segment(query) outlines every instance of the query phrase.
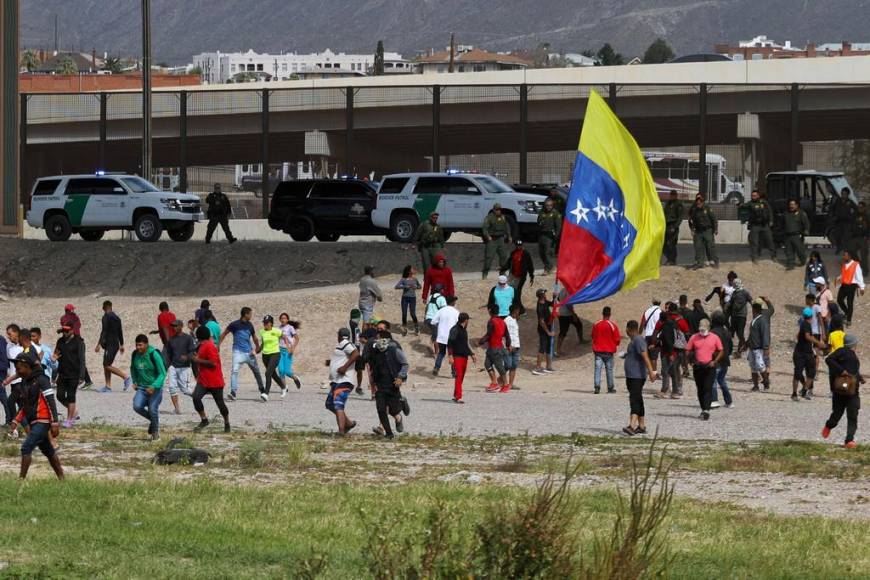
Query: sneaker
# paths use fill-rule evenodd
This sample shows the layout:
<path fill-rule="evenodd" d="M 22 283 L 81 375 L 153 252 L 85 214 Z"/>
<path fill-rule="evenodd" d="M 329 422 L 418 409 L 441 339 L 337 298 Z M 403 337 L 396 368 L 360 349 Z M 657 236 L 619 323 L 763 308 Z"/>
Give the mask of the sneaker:
<path fill-rule="evenodd" d="M 373 433 L 377 435 L 384 436 L 385 436 L 385 432 L 383 427 L 381 425 L 377 425 L 372 428 Z"/>
<path fill-rule="evenodd" d="M 496 383 L 492 383 L 484 390 L 488 393 L 494 393 L 499 391 L 500 390 L 500 386 Z"/>
<path fill-rule="evenodd" d="M 296 386 L 297 390 L 301 390 L 302 386 L 302 383 L 300 379 L 295 374 L 291 377 L 294 382 Z"/>
<path fill-rule="evenodd" d="M 396 421 L 396 430 L 399 434 L 404 432 L 404 421 L 400 419 Z"/>
<path fill-rule="evenodd" d="M 362 396 L 364 395 L 364 392 L 362 388 L 358 386 L 357 388 L 356 386 L 355 392 L 357 395 Z"/>
<path fill-rule="evenodd" d="M 810 401 L 813 399 L 813 395 L 811 390 L 808 390 L 803 396 L 803 398 Z"/>
<path fill-rule="evenodd" d="M 643 427 L 638 426 L 638 427 L 634 429 L 635 434 L 646 434 L 647 432 L 647 430 Z"/>
<path fill-rule="evenodd" d="M 86 382 L 81 386 L 81 390 L 83 391 L 91 389 L 93 387 L 93 383 L 91 382 Z"/>
<path fill-rule="evenodd" d="M 853 440 L 848 442 L 844 443 L 844 448 L 850 449 L 854 449 L 857 448 L 857 443 Z"/>
<path fill-rule="evenodd" d="M 264 393 L 260 393 L 260 398 L 264 403 L 268 401 L 269 397 L 268 394 Z"/>
<path fill-rule="evenodd" d="M 667 392 L 663 392 L 659 391 L 660 392 L 654 392 L 652 396 L 656 399 L 663 399 L 667 398 Z"/>
<path fill-rule="evenodd" d="M 805 398 L 807 393 L 807 389 L 806 388 L 802 388 L 800 391 L 800 396 Z"/>
<path fill-rule="evenodd" d="M 751 392 L 759 392 L 760 390 L 759 386 L 756 385 L 751 388 Z"/>
<path fill-rule="evenodd" d="M 131 377 L 126 377 L 128 378 L 124 379 L 123 386 L 123 390 L 124 392 L 128 391 L 131 386 L 132 386 L 133 382 Z"/>
<path fill-rule="evenodd" d="M 712 410 L 713 409 L 718 408 L 721 406 L 719 402 L 717 401 L 713 401 L 710 406 Z"/>
<path fill-rule="evenodd" d="M 599 394 L 600 392 L 600 387 L 596 387 L 595 389 L 594 387 L 594 394 Z"/>
<path fill-rule="evenodd" d="M 69 419 L 66 419 L 62 424 L 63 427 L 66 428 L 72 428 L 74 425 L 74 421 Z"/>
<path fill-rule="evenodd" d="M 439 372 L 439 370 L 436 366 L 436 368 L 433 368 L 432 373 L 433 376 L 437 376 Z"/>
<path fill-rule="evenodd" d="M 465 404 L 465 401 L 461 399 L 458 399 L 454 398 L 453 401 L 454 403 L 459 404 Z"/>
<path fill-rule="evenodd" d="M 724 405 L 726 406 L 724 407 L 728 409 L 732 409 L 734 408 L 734 404 L 732 403 Z"/>
<path fill-rule="evenodd" d="M 357 427 L 358 424 L 355 420 L 352 424 L 346 427 L 345 434 L 349 433 L 352 430 L 356 427 Z"/>
<path fill-rule="evenodd" d="M 700 419 L 707 421 L 710 419 L 710 415 L 709 412 L 705 411 L 702 411 L 700 415 Z"/>
<path fill-rule="evenodd" d="M 763 388 L 764 391 L 766 391 L 770 390 L 770 384 L 768 383 L 764 383 Z"/>
<path fill-rule="evenodd" d="M 831 429 L 826 426 L 824 426 L 821 433 L 822 437 L 825 439 L 829 438 L 831 431 Z"/>
<path fill-rule="evenodd" d="M 797 393 L 793 393 L 791 396 L 791 400 L 795 402 L 798 402 L 799 400 L 798 394 Z"/>
<path fill-rule="evenodd" d="M 284 399 L 286 396 L 288 392 L 288 390 L 287 388 L 283 388 L 281 391 L 281 399 Z"/>
<path fill-rule="evenodd" d="M 615 388 L 613 389 L 608 389 L 607 392 L 608 394 L 612 394 L 617 392 Z"/>
<path fill-rule="evenodd" d="M 627 426 L 622 429 L 622 432 L 630 436 L 631 436 L 635 435 L 635 431 L 632 427 L 628 426 Z"/>
<path fill-rule="evenodd" d="M 100 393 L 110 393 L 112 392 L 111 388 L 107 386 L 104 386 L 97 391 Z"/>
<path fill-rule="evenodd" d="M 673 394 L 669 397 L 673 400 L 678 400 L 682 398 L 682 394 Z"/>
<path fill-rule="evenodd" d="M 501 393 L 506 393 L 510 392 L 511 388 L 511 385 L 504 385 L 500 390 Z"/>
<path fill-rule="evenodd" d="M 530 373 L 537 376 L 541 376 L 546 374 L 544 370 L 539 368 L 534 368 Z"/>
<path fill-rule="evenodd" d="M 199 432 L 209 425 L 209 420 L 207 419 L 202 419 L 200 423 L 192 430 L 195 432 Z"/>
<path fill-rule="evenodd" d="M 410 406 L 408 401 L 406 397 L 402 396 L 400 399 L 402 406 L 402 412 L 403 412 L 405 416 L 409 416 L 411 412 Z"/>
<path fill-rule="evenodd" d="M 230 433 L 231 431 L 231 427 L 229 423 L 225 423 L 224 428 L 224 433 Z"/>
<path fill-rule="evenodd" d="M 156 441 L 160 439 L 160 437 L 159 432 L 155 432 L 150 435 L 150 439 L 153 441 Z"/>
<path fill-rule="evenodd" d="M 229 395 L 228 396 L 228 400 L 232 401 L 236 401 L 237 400 L 237 396 L 235 391 L 230 391 Z"/>
<path fill-rule="evenodd" d="M 541 370 L 545 373 L 549 374 L 557 372 L 556 370 L 550 367 L 547 367 Z"/>

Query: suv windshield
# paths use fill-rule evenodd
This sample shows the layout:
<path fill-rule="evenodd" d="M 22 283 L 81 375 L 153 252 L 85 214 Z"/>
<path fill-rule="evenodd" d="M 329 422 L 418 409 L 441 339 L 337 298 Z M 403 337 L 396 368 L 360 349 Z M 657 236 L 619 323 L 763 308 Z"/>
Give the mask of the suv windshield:
<path fill-rule="evenodd" d="M 833 186 L 835 194 L 839 195 L 844 188 L 848 188 L 852 191 L 845 177 L 841 175 L 837 176 L 828 177 L 828 182 Z"/>
<path fill-rule="evenodd" d="M 159 189 L 151 183 L 139 177 L 126 177 L 120 179 L 133 193 L 144 193 L 149 192 L 162 193 Z"/>
<path fill-rule="evenodd" d="M 513 191 L 509 186 L 494 177 L 478 175 L 479 176 L 475 176 L 476 181 L 483 186 L 487 193 L 508 193 Z"/>

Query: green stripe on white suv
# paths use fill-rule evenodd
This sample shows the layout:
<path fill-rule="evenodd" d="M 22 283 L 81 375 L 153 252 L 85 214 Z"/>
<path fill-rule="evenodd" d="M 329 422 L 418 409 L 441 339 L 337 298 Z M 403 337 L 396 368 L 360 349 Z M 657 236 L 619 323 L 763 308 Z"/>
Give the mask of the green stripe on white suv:
<path fill-rule="evenodd" d="M 100 240 L 107 230 L 132 230 L 140 241 L 157 241 L 165 229 L 173 241 L 186 241 L 193 236 L 195 223 L 204 219 L 199 197 L 195 195 L 161 191 L 151 183 L 135 175 L 119 174 L 100 174 L 44 177 L 37 180 L 31 193 L 31 207 L 25 219 L 32 228 L 45 228 L 48 239 L 52 241 L 66 241 L 75 232 L 88 241 Z"/>
<path fill-rule="evenodd" d="M 411 173 L 388 175 L 383 178 L 378 193 L 376 206 L 372 213 L 372 223 L 377 227 L 389 229 L 389 238 L 398 242 L 411 242 L 418 225 L 434 211 L 439 212 L 439 223 L 446 232 L 462 231 L 479 234 L 484 220 L 494 204 L 500 203 L 511 226 L 514 236 L 533 236 L 537 230 L 537 215 L 543 206 L 544 196 L 517 192 L 497 178 L 488 175 L 452 172 L 448 173 Z"/>

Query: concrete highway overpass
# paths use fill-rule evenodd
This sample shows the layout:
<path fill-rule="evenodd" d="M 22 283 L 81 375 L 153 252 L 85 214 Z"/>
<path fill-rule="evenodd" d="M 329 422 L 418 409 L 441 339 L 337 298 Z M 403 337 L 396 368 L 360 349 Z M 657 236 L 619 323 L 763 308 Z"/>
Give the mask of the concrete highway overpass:
<path fill-rule="evenodd" d="M 156 90 L 154 100 L 154 167 L 186 167 L 292 161 L 306 159 L 305 134 L 314 130 L 326 133 L 331 156 L 341 162 L 343 170 L 362 174 L 438 167 L 440 156 L 493 153 L 518 153 L 523 178 L 529 152 L 575 150 L 588 94 L 594 89 L 606 97 L 643 147 L 697 146 L 701 154 L 710 145 L 737 144 L 737 115 L 748 112 L 758 114 L 764 163 L 770 169 L 796 168 L 800 161 L 800 142 L 870 138 L 870 57 L 652 65 L 342 79 L 197 87 L 190 90 Z M 27 122 L 22 125 L 22 190 L 27 191 L 39 175 L 106 170 L 138 172 L 141 154 L 141 94 L 136 92 L 65 95 L 21 95 L 21 106 Z"/>

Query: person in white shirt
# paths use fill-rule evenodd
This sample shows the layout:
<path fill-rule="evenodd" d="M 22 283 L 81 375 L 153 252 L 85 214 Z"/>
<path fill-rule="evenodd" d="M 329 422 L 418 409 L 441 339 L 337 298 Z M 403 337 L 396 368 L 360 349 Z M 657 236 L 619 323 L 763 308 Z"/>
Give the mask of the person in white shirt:
<path fill-rule="evenodd" d="M 854 307 L 855 295 L 858 291 L 862 297 L 865 291 L 865 284 L 863 278 L 863 274 L 860 263 L 853 259 L 849 250 L 843 250 L 841 272 L 840 276 L 836 278 L 835 285 L 839 284 L 840 288 L 837 295 L 837 303 L 844 312 L 846 319 L 846 326 L 851 325 Z"/>
<path fill-rule="evenodd" d="M 517 319 L 520 313 L 521 306 L 517 303 L 510 306 L 509 316 L 504 319 L 510 339 L 510 347 L 505 362 L 505 366 L 508 371 L 508 381 L 507 385 L 509 389 L 513 388 L 516 374 L 520 360 L 520 337 L 518 321 Z"/>
<path fill-rule="evenodd" d="M 358 424 L 346 414 L 346 405 L 349 394 L 354 388 L 354 382 L 351 374 L 355 366 L 355 362 L 360 356 L 359 352 L 350 340 L 351 334 L 350 330 L 342 327 L 338 332 L 338 341 L 335 347 L 331 358 L 324 361 L 329 368 L 330 391 L 326 400 L 326 408 L 336 416 L 338 431 L 339 435 L 345 435 Z"/>
<path fill-rule="evenodd" d="M 654 337 L 656 326 L 662 313 L 660 300 L 654 299 L 651 306 L 645 311 L 640 324 L 643 331 L 643 336 L 647 343 L 647 348 L 649 357 L 652 362 L 654 372 L 657 366 L 658 351 L 655 347 L 655 341 Z"/>
<path fill-rule="evenodd" d="M 432 319 L 431 324 L 437 328 L 436 343 L 437 353 L 434 368 L 432 372 L 433 376 L 437 376 L 439 372 L 444 359 L 447 354 L 447 345 L 449 340 L 450 332 L 458 321 L 460 312 L 455 306 L 457 299 L 454 295 L 446 297 L 446 306 L 437 311 Z"/>

